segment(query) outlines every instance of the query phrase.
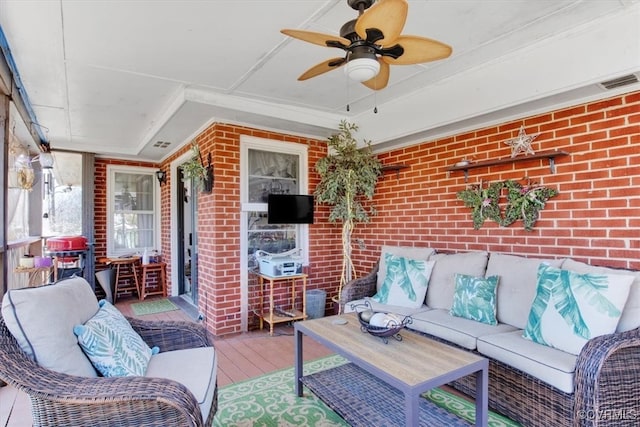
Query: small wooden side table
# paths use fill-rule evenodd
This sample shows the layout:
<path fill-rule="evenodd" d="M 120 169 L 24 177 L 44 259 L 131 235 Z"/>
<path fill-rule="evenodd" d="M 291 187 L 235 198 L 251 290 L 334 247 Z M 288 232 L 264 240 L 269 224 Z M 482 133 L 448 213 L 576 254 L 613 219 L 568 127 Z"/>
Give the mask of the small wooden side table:
<path fill-rule="evenodd" d="M 306 309 L 306 288 L 307 274 L 301 274 L 286 276 L 274 277 L 266 275 L 260 273 L 256 273 L 259 283 L 260 288 L 259 307 L 256 313 L 259 317 L 260 321 L 260 329 L 263 329 L 263 323 L 266 322 L 270 325 L 270 330 L 269 335 L 273 335 L 274 324 L 298 320 L 303 320 L 307 318 Z M 288 282 L 291 287 L 290 307 L 286 310 L 277 310 L 274 306 L 274 282 Z M 301 281 L 302 303 L 302 311 L 295 309 L 296 291 L 296 281 Z M 268 306 L 268 311 L 264 312 L 264 296 L 265 284 L 269 285 Z"/>
<path fill-rule="evenodd" d="M 140 287 L 140 299 L 143 300 L 148 296 L 153 295 L 160 295 L 167 296 L 166 283 L 166 262 L 158 262 L 154 263 L 142 264 L 140 268 L 141 272 Z M 156 281 L 154 282 L 149 282 L 149 273 L 155 275 Z"/>
<path fill-rule="evenodd" d="M 141 294 L 137 268 L 140 264 L 140 259 L 139 255 L 134 257 L 124 258 L 108 258 L 105 263 L 116 270 L 113 297 L 113 303 L 115 304 L 118 296 L 118 292 L 123 291 L 128 291 L 135 292 L 138 296 L 139 300 Z"/>

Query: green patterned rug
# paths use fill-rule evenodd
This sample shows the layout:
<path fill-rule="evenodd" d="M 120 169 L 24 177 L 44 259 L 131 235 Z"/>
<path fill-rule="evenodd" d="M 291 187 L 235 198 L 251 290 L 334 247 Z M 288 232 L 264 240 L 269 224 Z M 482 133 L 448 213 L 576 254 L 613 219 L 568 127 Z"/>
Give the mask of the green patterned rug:
<path fill-rule="evenodd" d="M 137 303 L 131 304 L 131 308 L 134 314 L 137 316 L 153 314 L 177 310 L 180 308 L 167 299 L 157 299 L 159 300 L 148 301 Z"/>
<path fill-rule="evenodd" d="M 314 427 L 349 426 L 344 420 L 305 388 L 305 397 L 296 397 L 294 390 L 294 368 L 288 368 L 220 388 L 218 410 L 214 419 L 214 427 L 254 427 L 285 427 L 289 426 Z M 475 404 L 440 389 L 434 389 L 424 394 L 429 400 L 471 423 L 475 415 Z M 334 355 L 305 363 L 304 371 L 305 375 L 338 366 L 348 362 L 340 356 Z M 515 427 L 519 424 L 497 414 L 489 412 L 489 427 Z"/>

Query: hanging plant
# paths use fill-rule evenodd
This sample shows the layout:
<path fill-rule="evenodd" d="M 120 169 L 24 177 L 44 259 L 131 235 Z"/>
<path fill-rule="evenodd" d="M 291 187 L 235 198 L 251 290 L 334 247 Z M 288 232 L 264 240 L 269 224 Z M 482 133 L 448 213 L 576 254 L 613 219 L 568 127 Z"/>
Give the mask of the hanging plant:
<path fill-rule="evenodd" d="M 475 229 L 479 229 L 486 219 L 490 219 L 502 226 L 509 226 L 521 218 L 525 230 L 530 231 L 532 230 L 539 215 L 539 211 L 545 208 L 546 201 L 558 194 L 557 190 L 538 185 L 529 185 L 524 186 L 513 180 L 508 180 L 493 183 L 484 188 L 480 185 L 474 185 L 457 193 L 457 198 L 463 201 L 466 206 L 472 209 L 472 218 Z M 500 206 L 501 193 L 503 189 L 507 189 L 507 203 L 504 213 Z"/>
<path fill-rule="evenodd" d="M 211 163 L 211 154 L 208 155 L 208 165 L 205 166 L 199 147 L 196 141 L 191 141 L 191 147 L 192 155 L 190 159 L 181 166 L 185 179 L 194 179 L 201 190 L 205 192 L 211 192 L 213 185 L 213 166 Z"/>

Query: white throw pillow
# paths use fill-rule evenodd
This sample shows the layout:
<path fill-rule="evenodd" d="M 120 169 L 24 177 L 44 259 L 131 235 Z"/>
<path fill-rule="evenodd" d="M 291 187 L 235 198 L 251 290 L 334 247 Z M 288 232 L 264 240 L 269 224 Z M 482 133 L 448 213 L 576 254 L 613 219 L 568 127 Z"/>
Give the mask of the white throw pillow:
<path fill-rule="evenodd" d="M 563 264 L 561 268 L 581 273 L 623 275 L 633 275 L 635 279 L 632 284 L 630 289 L 628 298 L 621 317 L 617 327 L 616 332 L 620 332 L 632 330 L 640 327 L 640 272 L 627 270 L 596 266 L 591 265 L 571 259 L 567 259 Z"/>
<path fill-rule="evenodd" d="M 78 342 L 95 368 L 105 377 L 124 376 L 144 376 L 151 356 L 160 350 L 155 346 L 152 350 L 133 329 L 125 318 L 112 304 L 105 300 L 99 302 L 100 308 L 96 314 L 83 325 L 75 325 L 74 332 L 78 338 Z"/>
<path fill-rule="evenodd" d="M 375 301 L 380 303 L 412 308 L 420 308 L 424 303 L 429 279 L 434 263 L 433 261 L 419 260 L 396 256 L 386 252 L 385 257 L 386 272 L 385 279 L 381 288 L 372 298 Z"/>
<path fill-rule="evenodd" d="M 633 280 L 634 276 L 591 274 L 582 274 L 541 264 L 539 267 L 537 293 L 530 311 L 528 323 L 524 331 L 523 337 L 538 343 L 559 349 L 577 355 L 589 339 L 599 336 L 615 332 Z"/>
<path fill-rule="evenodd" d="M 419 247 L 395 246 L 383 245 L 381 248 L 381 252 L 379 260 L 379 265 L 377 277 L 377 285 L 376 290 L 380 290 L 385 278 L 386 272 L 386 263 L 384 255 L 387 253 L 408 258 L 420 260 L 428 260 L 431 255 L 435 253 L 435 250 L 431 248 Z"/>

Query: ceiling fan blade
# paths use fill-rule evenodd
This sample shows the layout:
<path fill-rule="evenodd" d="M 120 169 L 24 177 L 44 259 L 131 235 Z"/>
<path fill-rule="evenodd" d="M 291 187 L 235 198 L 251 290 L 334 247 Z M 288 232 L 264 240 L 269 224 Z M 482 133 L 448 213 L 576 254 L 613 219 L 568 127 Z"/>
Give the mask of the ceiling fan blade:
<path fill-rule="evenodd" d="M 288 29 L 282 29 L 281 32 L 286 35 L 297 39 L 325 47 L 329 46 L 328 42 L 333 42 L 333 44 L 337 44 L 342 45 L 345 47 L 349 46 L 351 42 L 348 39 L 338 36 L 315 32 L 302 30 Z M 340 47 L 332 45 L 331 47 Z"/>
<path fill-rule="evenodd" d="M 406 0 L 378 0 L 375 4 L 364 12 L 358 19 L 355 26 L 355 30 L 361 38 L 382 46 L 388 46 L 394 43 L 400 35 L 405 24 L 408 11 L 408 4 Z M 375 40 L 368 40 L 367 29 L 377 29 L 378 31 L 370 31 L 369 34 L 376 34 Z M 383 38 L 379 38 L 379 32 L 383 34 Z"/>
<path fill-rule="evenodd" d="M 380 90 L 386 87 L 388 83 L 390 75 L 390 68 L 389 64 L 385 62 L 380 61 L 380 70 L 377 76 L 369 80 L 362 82 L 362 84 L 369 88 L 373 90 Z"/>
<path fill-rule="evenodd" d="M 306 80 L 328 72 L 341 66 L 346 62 L 346 58 L 332 58 L 322 62 L 312 67 L 303 73 L 298 79 L 300 81 Z"/>
<path fill-rule="evenodd" d="M 395 59 L 389 56 L 382 56 L 384 62 L 394 65 L 406 65 L 422 63 L 441 59 L 449 57 L 452 52 L 452 48 L 448 45 L 438 41 L 418 36 L 400 36 L 395 42 L 404 49 L 404 53 Z"/>

